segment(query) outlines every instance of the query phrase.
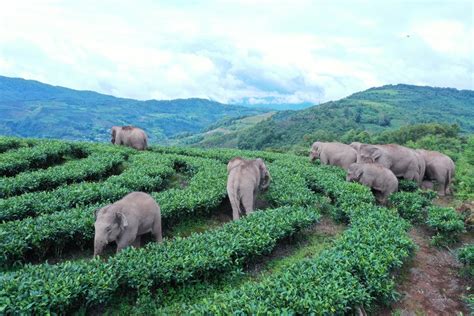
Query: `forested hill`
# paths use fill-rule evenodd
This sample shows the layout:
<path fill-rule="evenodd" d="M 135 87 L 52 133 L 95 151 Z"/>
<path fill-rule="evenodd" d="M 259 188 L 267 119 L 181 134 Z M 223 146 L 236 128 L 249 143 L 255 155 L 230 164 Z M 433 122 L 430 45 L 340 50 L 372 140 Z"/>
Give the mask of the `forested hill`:
<path fill-rule="evenodd" d="M 458 90 L 450 88 L 440 88 L 426 87 L 398 84 L 400 85 L 388 85 L 360 92 L 335 102 L 330 102 L 299 111 L 290 111 L 280 112 L 246 130 L 238 134 L 238 147 L 244 149 L 288 148 L 297 144 L 308 143 L 316 139 L 324 141 L 339 139 L 365 131 L 372 132 L 379 132 L 389 129 L 397 129 L 405 125 L 433 122 L 456 124 L 460 126 L 461 132 L 470 133 L 474 132 L 474 91 L 468 90 Z"/>
<path fill-rule="evenodd" d="M 229 118 L 260 114 L 268 111 L 224 104 L 203 99 L 181 99 L 166 101 L 151 100 L 147 101 L 119 98 L 90 91 L 79 91 L 62 87 L 54 86 L 35 81 L 0 76 L 0 134 L 27 137 L 43 137 L 85 140 L 95 140 L 102 141 L 109 140 L 109 134 L 108 129 L 113 125 L 136 125 L 145 129 L 150 136 L 152 142 L 160 141 L 183 132 L 196 133 L 219 120 Z"/>

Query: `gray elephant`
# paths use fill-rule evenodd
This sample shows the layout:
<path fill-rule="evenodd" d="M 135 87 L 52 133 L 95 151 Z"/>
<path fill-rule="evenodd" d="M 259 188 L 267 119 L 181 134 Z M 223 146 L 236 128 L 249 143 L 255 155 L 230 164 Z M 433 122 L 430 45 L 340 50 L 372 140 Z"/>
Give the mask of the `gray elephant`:
<path fill-rule="evenodd" d="M 398 190 L 398 180 L 391 170 L 377 163 L 352 163 L 347 172 L 346 181 L 356 181 L 366 186 L 371 188 L 374 193 L 376 199 L 381 205 L 386 205 L 389 196 Z"/>
<path fill-rule="evenodd" d="M 229 161 L 227 168 L 228 173 L 227 188 L 228 196 L 232 207 L 233 215 L 233 220 L 237 220 L 242 215 L 251 213 L 255 208 L 256 197 L 259 191 L 263 191 L 269 188 L 271 176 L 263 160 L 259 158 L 254 160 L 247 160 L 240 157 L 236 157 Z"/>
<path fill-rule="evenodd" d="M 357 152 L 353 148 L 348 145 L 336 142 L 315 142 L 312 146 L 310 155 L 309 155 L 311 162 L 319 158 L 322 165 L 327 165 L 327 164 L 341 167 L 346 170 L 347 170 L 349 166 L 357 160 Z"/>
<path fill-rule="evenodd" d="M 402 146 L 394 144 L 382 145 L 361 144 L 358 156 L 358 163 L 378 163 L 389 169 L 394 173 L 396 177 L 410 180 L 414 180 L 420 185 L 423 179 L 425 172 L 425 162 L 421 154 L 412 149 Z"/>
<path fill-rule="evenodd" d="M 356 150 L 357 154 L 357 160 L 355 161 L 360 161 L 360 148 L 363 144 L 364 143 L 356 142 L 352 142 L 349 146 Z"/>
<path fill-rule="evenodd" d="M 423 188 L 431 189 L 430 185 L 426 184 L 426 180 L 431 181 L 436 181 L 438 185 L 438 193 L 441 197 L 447 194 L 451 194 L 451 191 L 449 187 L 451 183 L 455 173 L 455 165 L 452 159 L 446 155 L 436 151 L 431 151 L 420 149 L 416 150 L 423 158 L 426 164 L 426 169 L 423 184 L 424 184 Z"/>
<path fill-rule="evenodd" d="M 146 150 L 148 141 L 146 133 L 141 129 L 136 127 L 130 126 L 113 126 L 111 129 L 111 140 L 112 144 L 118 145 L 122 145 L 134 148 L 138 150 Z"/>
<path fill-rule="evenodd" d="M 96 219 L 95 224 L 94 256 L 100 255 L 103 251 L 104 247 L 109 243 L 115 241 L 117 245 L 117 252 L 128 246 L 132 245 L 136 247 L 140 247 L 141 235 L 151 232 L 157 242 L 162 242 L 162 232 L 160 207 L 156 202 L 149 194 L 141 192 L 132 192 L 120 200 L 114 203 L 97 210 L 95 214 Z"/>

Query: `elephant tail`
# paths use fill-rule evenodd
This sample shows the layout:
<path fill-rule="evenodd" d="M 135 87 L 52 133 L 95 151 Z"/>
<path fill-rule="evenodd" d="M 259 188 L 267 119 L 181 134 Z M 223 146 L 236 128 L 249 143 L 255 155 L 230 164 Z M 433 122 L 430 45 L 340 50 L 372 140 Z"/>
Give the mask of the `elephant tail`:
<path fill-rule="evenodd" d="M 147 137 L 145 137 L 143 143 L 144 141 L 144 148 L 145 150 L 148 146 L 148 142 Z"/>

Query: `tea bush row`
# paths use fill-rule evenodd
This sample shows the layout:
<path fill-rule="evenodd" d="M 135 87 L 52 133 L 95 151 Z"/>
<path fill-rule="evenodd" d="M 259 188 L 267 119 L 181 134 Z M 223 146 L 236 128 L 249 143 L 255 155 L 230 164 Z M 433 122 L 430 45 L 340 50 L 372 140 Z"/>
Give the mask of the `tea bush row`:
<path fill-rule="evenodd" d="M 24 313 L 43 314 L 51 312 L 64 313 L 82 305 L 91 306 L 107 303 L 113 297 L 122 291 L 139 293 L 145 290 L 169 284 L 184 283 L 217 273 L 222 273 L 242 264 L 250 258 L 271 251 L 279 240 L 293 234 L 297 231 L 314 223 L 319 219 L 319 213 L 314 209 L 298 207 L 283 207 L 278 209 L 256 212 L 238 221 L 228 223 L 220 228 L 200 234 L 194 234 L 187 238 L 178 238 L 159 244 L 152 243 L 141 249 L 128 248 L 105 262 L 97 259 L 86 261 L 67 262 L 55 265 L 44 264 L 26 267 L 18 271 L 3 273 L 0 278 L 0 313 Z"/>
<path fill-rule="evenodd" d="M 454 208 L 448 207 L 430 206 L 427 210 L 427 218 L 426 223 L 430 229 L 434 231 L 434 235 L 432 238 L 432 242 L 436 245 L 444 245 L 452 243 L 457 241 L 461 233 L 465 231 L 464 227 L 464 223 L 461 216 Z"/>
<path fill-rule="evenodd" d="M 61 185 L 74 183 L 83 181 L 98 180 L 108 176 L 110 172 L 114 171 L 121 165 L 125 158 L 125 155 L 121 153 L 95 153 L 83 159 L 69 161 L 61 165 L 50 167 L 47 169 L 21 173 L 14 177 L 6 177 L 0 178 L 0 198 L 4 198 L 29 192 L 50 190 Z"/>
<path fill-rule="evenodd" d="M 0 176 L 12 176 L 24 171 L 31 169 L 41 168 L 50 166 L 61 161 L 65 155 L 73 155 L 81 156 L 82 152 L 78 151 L 78 148 L 68 143 L 56 141 L 43 141 L 32 147 L 25 147 L 9 151 L 0 155 Z"/>
<path fill-rule="evenodd" d="M 109 177 L 106 181 L 97 183 L 91 182 L 86 182 L 60 187 L 52 191 L 48 191 L 27 193 L 22 195 L 0 200 L 0 221 L 18 220 L 30 216 L 35 216 L 67 210 L 74 207 L 83 206 L 96 203 L 116 200 L 122 197 L 131 191 L 150 191 L 159 187 L 165 184 L 164 179 L 174 174 L 173 165 L 172 161 L 164 156 L 151 153 L 141 153 L 131 157 L 129 166 L 122 174 Z"/>
<path fill-rule="evenodd" d="M 350 228 L 346 230 L 333 248 L 323 252 L 318 257 L 294 264 L 287 270 L 270 276 L 258 283 L 250 282 L 239 288 L 210 297 L 195 305 L 186 307 L 190 314 L 230 314 L 234 313 L 247 314 L 336 314 L 355 313 L 357 308 L 362 306 L 370 307 L 375 299 L 393 299 L 395 293 L 393 278 L 391 274 L 393 269 L 401 266 L 403 262 L 410 254 L 414 246 L 407 233 L 409 224 L 399 217 L 395 211 L 373 205 L 373 196 L 367 188 L 343 181 L 342 174 L 330 167 L 321 167 L 307 174 L 315 188 L 331 196 L 342 214 L 350 221 Z"/>
<path fill-rule="evenodd" d="M 44 215 L 33 218 L 27 218 L 20 221 L 11 221 L 0 225 L 0 266 L 7 268 L 13 264 L 27 262 L 29 258 L 42 259 L 52 252 L 56 253 L 61 252 L 64 246 L 84 248 L 91 247 L 94 235 L 94 222 L 93 211 L 99 207 L 103 206 L 109 202 L 102 202 L 101 204 L 76 208 Z M 213 160 L 178 156 L 158 155 L 152 154 L 165 160 L 153 168 L 157 169 L 161 166 L 162 176 L 157 173 L 153 176 L 160 179 L 164 176 L 168 176 L 169 166 L 173 163 L 185 164 L 193 175 L 188 186 L 184 189 L 174 189 L 152 194 L 160 205 L 164 224 L 168 225 L 177 219 L 200 212 L 205 212 L 218 206 L 226 196 L 225 179 L 225 166 Z M 148 192 L 156 191 L 162 188 L 162 181 L 152 181 L 159 185 L 155 187 L 148 187 Z M 147 159 L 147 155 L 143 155 L 141 159 Z M 121 192 L 125 194 L 129 192 Z"/>

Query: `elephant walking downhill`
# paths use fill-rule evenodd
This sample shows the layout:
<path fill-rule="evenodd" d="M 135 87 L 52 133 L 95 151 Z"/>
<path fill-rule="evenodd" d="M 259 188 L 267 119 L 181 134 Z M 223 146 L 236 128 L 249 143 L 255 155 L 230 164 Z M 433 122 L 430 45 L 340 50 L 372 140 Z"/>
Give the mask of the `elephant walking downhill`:
<path fill-rule="evenodd" d="M 117 245 L 117 252 L 128 246 L 132 245 L 136 247 L 140 247 L 141 235 L 151 232 L 155 238 L 156 242 L 162 242 L 162 231 L 160 207 L 156 202 L 149 194 L 141 192 L 132 192 L 120 200 L 114 203 L 97 210 L 95 214 L 96 219 L 95 224 L 94 256 L 100 255 L 103 251 L 104 247 L 109 243 L 115 241 Z"/>
<path fill-rule="evenodd" d="M 227 168 L 228 173 L 227 188 L 228 196 L 232 207 L 233 215 L 233 220 L 239 219 L 241 215 L 246 215 L 252 212 L 255 208 L 256 197 L 259 191 L 265 190 L 269 187 L 271 176 L 263 160 L 259 158 L 254 160 L 247 160 L 240 157 L 236 157 L 229 161 Z"/>
<path fill-rule="evenodd" d="M 112 144 L 118 145 L 122 145 L 134 148 L 138 150 L 145 150 L 148 145 L 148 141 L 146 133 L 141 129 L 136 127 L 130 126 L 113 126 L 111 130 L 111 140 Z"/>

